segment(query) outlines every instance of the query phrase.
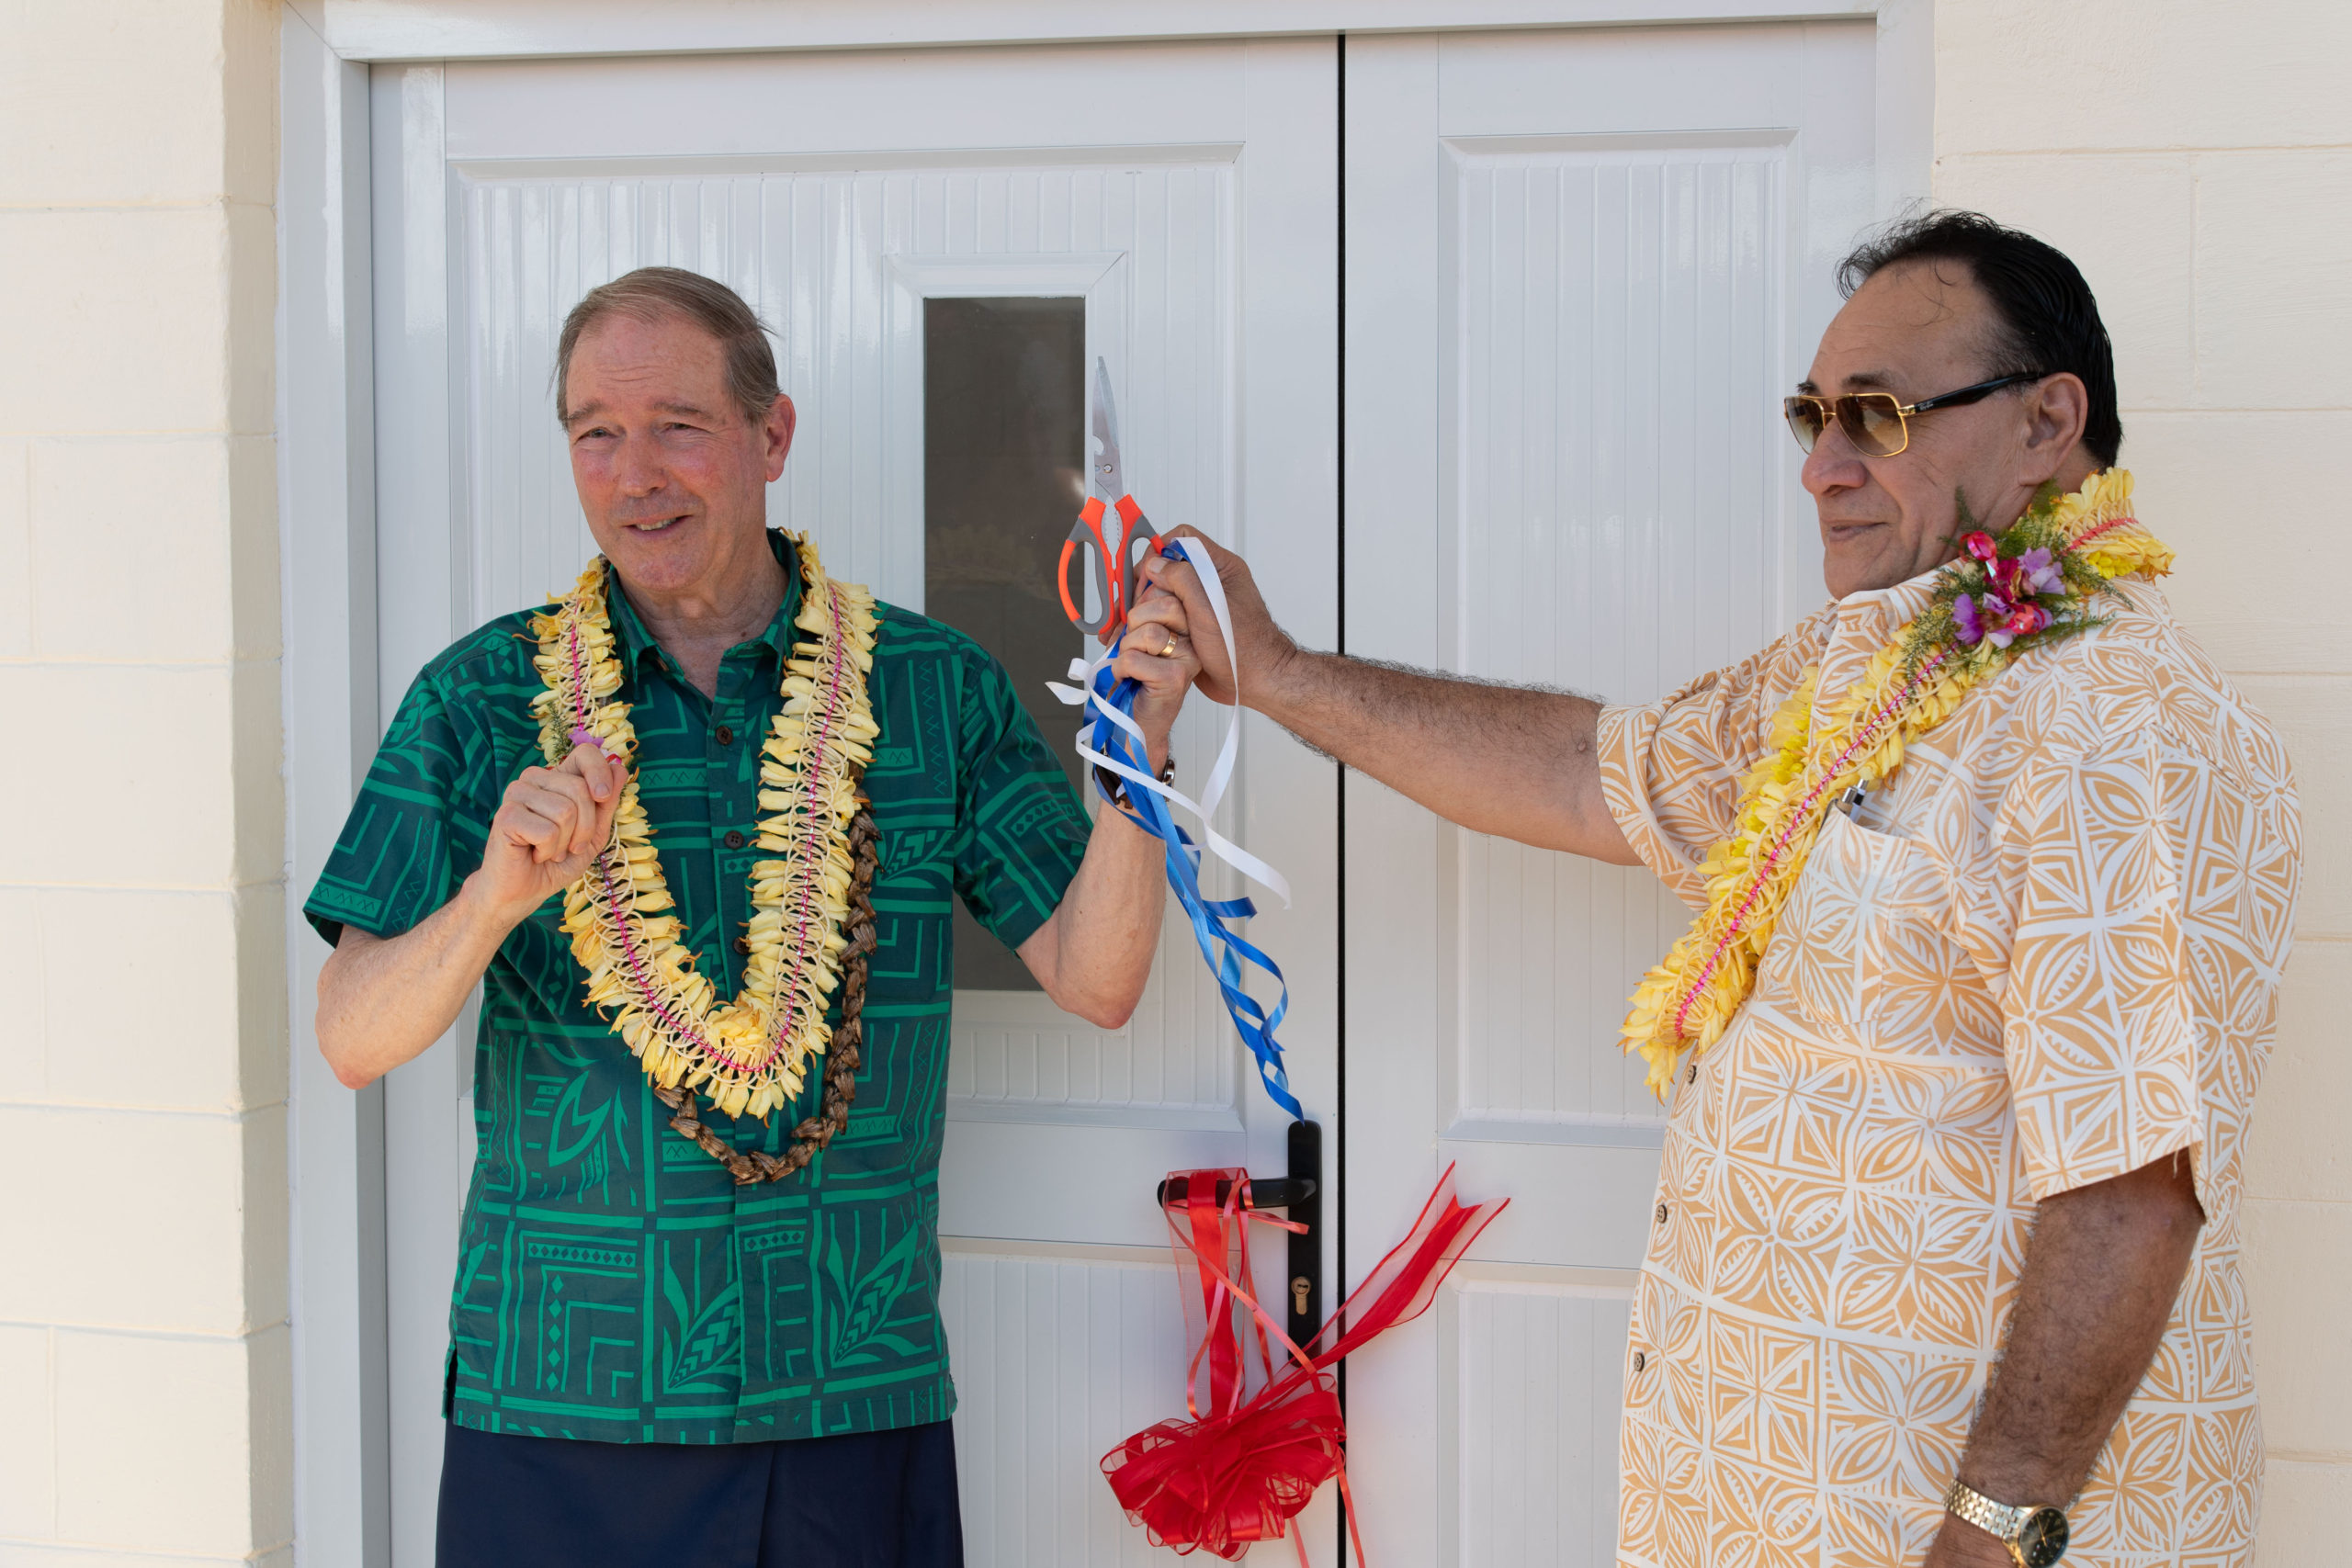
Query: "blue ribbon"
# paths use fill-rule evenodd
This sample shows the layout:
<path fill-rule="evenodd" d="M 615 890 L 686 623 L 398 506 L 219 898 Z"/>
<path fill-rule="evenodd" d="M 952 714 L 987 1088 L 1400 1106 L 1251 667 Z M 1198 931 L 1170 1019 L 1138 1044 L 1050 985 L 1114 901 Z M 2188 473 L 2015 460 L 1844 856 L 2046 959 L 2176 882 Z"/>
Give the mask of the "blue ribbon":
<path fill-rule="evenodd" d="M 1287 987 L 1277 964 L 1227 923 L 1256 915 L 1254 901 L 1246 897 L 1225 900 L 1205 899 L 1199 885 L 1200 851 L 1170 814 L 1166 801 L 1151 790 L 1131 785 L 1127 793 L 1136 818 L 1164 843 L 1167 880 L 1189 916 L 1203 959 L 1216 976 L 1227 1010 L 1253 1056 L 1269 1096 L 1294 1119 L 1305 1119 L 1301 1106 L 1290 1089 L 1275 1032 L 1287 1011 Z M 1126 635 L 1123 627 L 1091 679 L 1091 703 L 1131 716 L 1140 687 L 1132 678 L 1114 678 L 1111 666 Z M 1092 748 L 1148 776 L 1151 771 L 1146 759 L 1138 757 L 1128 734 L 1104 716 L 1093 719 Z M 1270 975 L 1282 992 L 1270 1013 L 1241 987 L 1244 961 Z M 1182 559 L 1182 545 L 1170 539 L 1164 547 L 1165 555 Z M 1108 803 L 1111 795 L 1097 774 L 1096 786 Z"/>

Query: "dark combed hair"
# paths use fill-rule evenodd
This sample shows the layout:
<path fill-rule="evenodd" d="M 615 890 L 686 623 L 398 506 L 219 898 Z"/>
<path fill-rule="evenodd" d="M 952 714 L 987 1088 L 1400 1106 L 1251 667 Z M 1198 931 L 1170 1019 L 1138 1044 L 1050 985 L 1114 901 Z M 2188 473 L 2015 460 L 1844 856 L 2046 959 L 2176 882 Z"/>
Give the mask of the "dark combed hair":
<path fill-rule="evenodd" d="M 1849 298 L 1875 273 L 1899 263 L 1960 261 L 1989 299 L 2002 329 L 1985 372 L 1987 378 L 2027 372 L 2071 372 L 2083 381 L 2089 398 L 2083 444 L 2103 466 L 2115 464 L 2122 439 L 2112 347 L 2092 292 L 2074 262 L 2049 243 L 1973 211 L 1944 209 L 1901 220 L 1860 243 L 1841 263 L 1837 273 L 1840 291 Z"/>
<path fill-rule="evenodd" d="M 671 266 L 646 266 L 591 289 L 568 314 L 560 332 L 552 383 L 559 423 L 569 423 L 567 383 L 569 366 L 579 339 L 588 327 L 607 317 L 621 316 L 642 321 L 681 317 L 707 332 L 723 346 L 728 389 L 752 424 L 764 420 L 780 393 L 773 351 L 760 320 L 740 295 L 724 284 L 693 272 Z"/>

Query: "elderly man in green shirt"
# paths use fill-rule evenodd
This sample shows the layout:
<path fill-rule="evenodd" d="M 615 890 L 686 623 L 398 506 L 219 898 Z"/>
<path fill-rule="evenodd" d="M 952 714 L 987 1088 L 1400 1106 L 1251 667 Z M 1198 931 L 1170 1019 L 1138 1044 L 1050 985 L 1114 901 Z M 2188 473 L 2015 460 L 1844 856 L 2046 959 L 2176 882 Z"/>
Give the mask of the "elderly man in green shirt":
<path fill-rule="evenodd" d="M 955 1400 L 938 1310 L 937 1192 L 952 981 L 951 894 L 1014 950 L 1057 1004 L 1105 1028 L 1124 1023 L 1145 986 L 1163 907 L 1159 843 L 1115 810 L 1089 822 L 1001 667 L 966 637 L 823 578 L 802 542 L 765 528 L 764 491 L 785 465 L 796 417 L 754 315 L 729 288 L 677 268 L 644 268 L 590 292 L 564 325 L 556 380 L 580 501 L 610 570 L 559 619 L 516 611 L 466 636 L 424 668 L 401 704 L 306 912 L 336 950 L 321 976 L 318 1036 L 339 1078 L 356 1089 L 427 1049 L 482 985 L 476 1090 L 479 1144 L 453 1302 L 439 1563 L 671 1562 L 931 1568 L 962 1562 L 949 1418 Z M 1156 635 L 1117 665 L 1145 687 L 1136 708 L 1156 771 L 1196 662 L 1186 639 Z M 729 1039 L 720 1013 L 756 993 L 786 999 L 734 1017 L 746 1031 L 811 1001 L 741 1059 L 677 1053 L 684 1038 Z M 792 812 L 790 780 L 843 809 L 852 787 L 864 802 L 845 844 L 822 808 Z"/>

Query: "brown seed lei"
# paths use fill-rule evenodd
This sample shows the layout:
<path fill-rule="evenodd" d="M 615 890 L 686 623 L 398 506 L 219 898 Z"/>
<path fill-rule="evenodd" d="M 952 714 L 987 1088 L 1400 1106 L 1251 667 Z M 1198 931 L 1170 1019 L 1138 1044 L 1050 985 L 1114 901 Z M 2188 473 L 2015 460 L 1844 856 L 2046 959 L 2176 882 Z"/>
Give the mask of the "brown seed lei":
<path fill-rule="evenodd" d="M 776 1181 L 803 1168 L 845 1127 L 856 1090 L 855 1077 L 862 1062 L 863 1007 L 876 938 L 871 893 L 877 864 L 877 833 L 868 804 L 863 798 L 848 832 L 854 871 L 848 896 L 847 943 L 842 954 L 842 1017 L 830 1043 L 820 1111 L 794 1128 L 794 1141 L 780 1158 L 761 1151 L 737 1152 L 699 1120 L 694 1089 L 655 1085 L 654 1094 L 675 1112 L 669 1125 L 724 1166 L 738 1186 Z"/>

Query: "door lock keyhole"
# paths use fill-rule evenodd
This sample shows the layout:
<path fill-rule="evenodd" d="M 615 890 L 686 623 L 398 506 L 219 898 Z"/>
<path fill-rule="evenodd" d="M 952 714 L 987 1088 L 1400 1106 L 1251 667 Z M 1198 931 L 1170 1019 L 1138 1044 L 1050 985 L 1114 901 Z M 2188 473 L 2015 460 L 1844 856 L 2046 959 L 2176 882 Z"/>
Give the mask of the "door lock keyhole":
<path fill-rule="evenodd" d="M 1295 1314 L 1303 1319 L 1308 1313 L 1308 1300 L 1311 1289 L 1311 1282 L 1307 1277 L 1302 1275 L 1294 1278 L 1290 1283 Z"/>

